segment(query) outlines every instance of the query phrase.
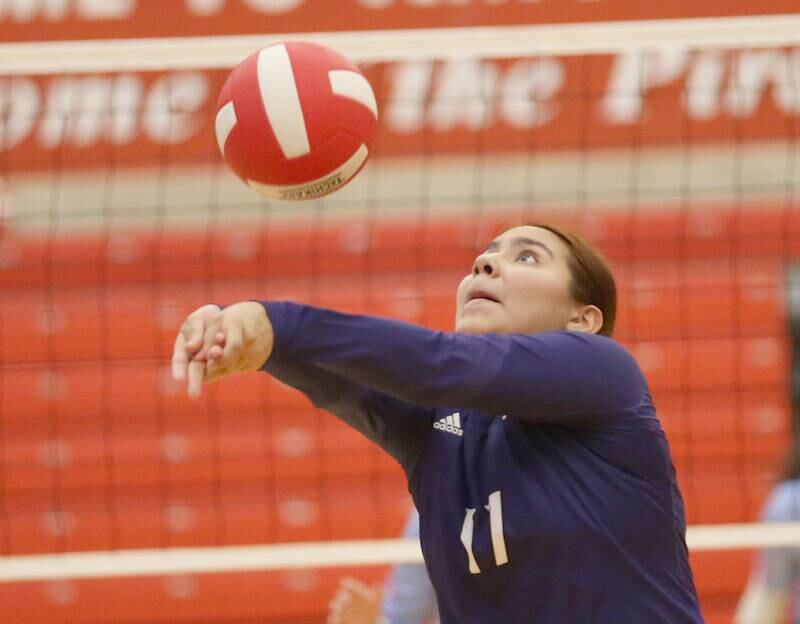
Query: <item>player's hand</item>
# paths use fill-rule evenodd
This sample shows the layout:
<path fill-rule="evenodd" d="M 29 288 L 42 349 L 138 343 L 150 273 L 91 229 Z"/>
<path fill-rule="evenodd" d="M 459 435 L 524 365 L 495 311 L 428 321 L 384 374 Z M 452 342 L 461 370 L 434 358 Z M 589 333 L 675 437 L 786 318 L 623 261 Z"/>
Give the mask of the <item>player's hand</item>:
<path fill-rule="evenodd" d="M 216 305 L 206 305 L 191 313 L 183 323 L 175 341 L 172 360 L 172 371 L 174 379 L 187 382 L 187 391 L 190 397 L 195 398 L 201 396 L 202 384 L 236 373 L 258 370 L 270 356 L 274 341 L 273 328 L 263 305 L 257 302 L 240 302 L 222 310 Z"/>
<path fill-rule="evenodd" d="M 376 624 L 380 621 L 381 593 L 378 589 L 353 578 L 343 578 L 336 593 L 329 606 L 329 612 L 327 624 Z"/>

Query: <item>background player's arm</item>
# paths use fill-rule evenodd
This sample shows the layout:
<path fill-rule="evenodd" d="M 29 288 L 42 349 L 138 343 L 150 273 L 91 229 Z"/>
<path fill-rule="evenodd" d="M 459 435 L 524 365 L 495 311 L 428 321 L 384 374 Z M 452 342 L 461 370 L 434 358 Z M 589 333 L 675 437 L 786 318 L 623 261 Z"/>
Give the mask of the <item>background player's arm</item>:
<path fill-rule="evenodd" d="M 382 597 L 381 612 L 385 622 L 392 624 L 423 624 L 434 621 L 438 614 L 438 607 L 435 593 L 425 566 L 421 564 L 397 564 L 392 569 L 386 583 Z M 419 540 L 419 517 L 415 509 L 410 516 L 402 537 Z"/>
<path fill-rule="evenodd" d="M 800 553 L 796 548 L 781 547 L 765 549 L 759 555 L 745 591 L 738 605 L 735 620 L 735 624 L 777 624 L 783 620 L 795 585 L 800 577 Z M 762 522 L 786 522 L 797 521 L 798 505 L 800 498 L 800 481 L 787 481 L 777 486 L 770 496 L 762 515 Z"/>
<path fill-rule="evenodd" d="M 382 592 L 376 587 L 350 577 L 342 579 L 338 590 L 330 606 L 330 612 L 327 624 L 431 624 L 437 620 L 438 608 L 434 591 L 425 567 L 421 564 L 397 564 L 392 569 Z M 415 509 L 410 516 L 402 536 L 419 540 L 419 518 Z"/>
<path fill-rule="evenodd" d="M 767 587 L 757 580 L 753 578 L 749 583 L 738 605 L 734 621 L 735 624 L 778 624 L 782 621 L 788 605 L 789 597 L 789 592 L 784 590 L 773 590 Z"/>
<path fill-rule="evenodd" d="M 276 333 L 272 359 L 311 363 L 345 378 L 410 403 L 431 407 L 454 405 L 533 420 L 577 421 L 602 419 L 605 415 L 636 406 L 642 401 L 646 388 L 642 374 L 632 357 L 618 344 L 606 338 L 575 332 L 551 332 L 533 335 L 485 335 L 477 336 L 432 331 L 416 325 L 375 317 L 351 315 L 289 302 L 267 302 L 263 303 Z"/>

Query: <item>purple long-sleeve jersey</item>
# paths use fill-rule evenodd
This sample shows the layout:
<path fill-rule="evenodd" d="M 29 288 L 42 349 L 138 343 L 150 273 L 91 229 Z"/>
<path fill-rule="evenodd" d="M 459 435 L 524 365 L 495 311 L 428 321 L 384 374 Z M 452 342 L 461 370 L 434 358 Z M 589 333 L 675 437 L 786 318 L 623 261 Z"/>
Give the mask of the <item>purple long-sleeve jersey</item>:
<path fill-rule="evenodd" d="M 631 624 L 681 624 L 702 622 L 685 543 L 685 515 L 667 445 L 643 375 L 631 355 L 610 338 L 565 331 L 523 335 L 469 335 L 432 331 L 418 326 L 374 317 L 350 315 L 288 302 L 264 302 L 275 331 L 275 350 L 263 369 L 307 395 L 314 404 L 339 416 L 394 456 L 408 475 L 409 488 L 420 515 L 420 537 L 426 565 L 437 595 L 442 623 Z"/>

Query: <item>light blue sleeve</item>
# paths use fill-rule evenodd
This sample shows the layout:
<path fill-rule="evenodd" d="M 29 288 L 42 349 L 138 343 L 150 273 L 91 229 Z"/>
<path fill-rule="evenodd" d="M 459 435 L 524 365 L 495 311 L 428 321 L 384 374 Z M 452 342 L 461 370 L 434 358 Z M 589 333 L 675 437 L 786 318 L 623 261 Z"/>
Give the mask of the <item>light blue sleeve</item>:
<path fill-rule="evenodd" d="M 759 565 L 759 573 L 763 583 L 771 590 L 780 591 L 791 591 L 800 578 L 800 547 L 779 547 L 766 549 L 760 554 Z M 766 522 L 789 522 L 800 521 L 800 480 L 789 480 L 781 483 L 772 492 L 766 504 L 762 514 L 762 520 Z"/>
<path fill-rule="evenodd" d="M 385 621 L 391 624 L 422 624 L 428 622 L 435 621 L 438 615 L 438 609 L 435 594 L 426 570 L 423 564 L 399 564 L 393 568 L 385 587 L 381 613 Z M 419 518 L 415 509 L 407 522 L 403 536 L 409 538 L 419 538 Z"/>

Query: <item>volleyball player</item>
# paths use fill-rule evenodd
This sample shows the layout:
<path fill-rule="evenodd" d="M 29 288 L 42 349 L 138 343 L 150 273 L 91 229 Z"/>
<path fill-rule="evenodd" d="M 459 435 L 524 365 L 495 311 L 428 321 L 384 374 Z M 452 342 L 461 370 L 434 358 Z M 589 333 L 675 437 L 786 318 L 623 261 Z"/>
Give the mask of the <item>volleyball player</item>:
<path fill-rule="evenodd" d="M 746 589 L 739 603 L 735 620 L 737 624 L 777 624 L 784 621 L 784 617 L 787 611 L 791 612 L 791 623 L 800 624 L 800 548 L 796 547 L 766 548 L 757 559 Z M 794 445 L 790 455 L 787 472 L 784 479 L 775 487 L 766 503 L 762 516 L 763 522 L 800 522 L 800 439 Z"/>
<path fill-rule="evenodd" d="M 337 415 L 391 453 L 405 470 L 420 519 L 420 538 L 426 566 L 436 591 L 442 624 L 535 622 L 539 624 L 678 624 L 702 622 L 686 549 L 684 508 L 666 442 L 643 375 L 630 354 L 610 338 L 617 310 L 614 278 L 598 254 L 579 237 L 549 226 L 521 226 L 504 231 L 480 254 L 458 288 L 455 332 L 442 332 L 383 318 L 345 314 L 290 302 L 241 302 L 223 310 L 205 305 L 186 319 L 176 340 L 172 366 L 177 379 L 186 379 L 190 396 L 200 395 L 202 384 L 230 374 L 261 369 L 306 394 L 314 404 Z"/>

